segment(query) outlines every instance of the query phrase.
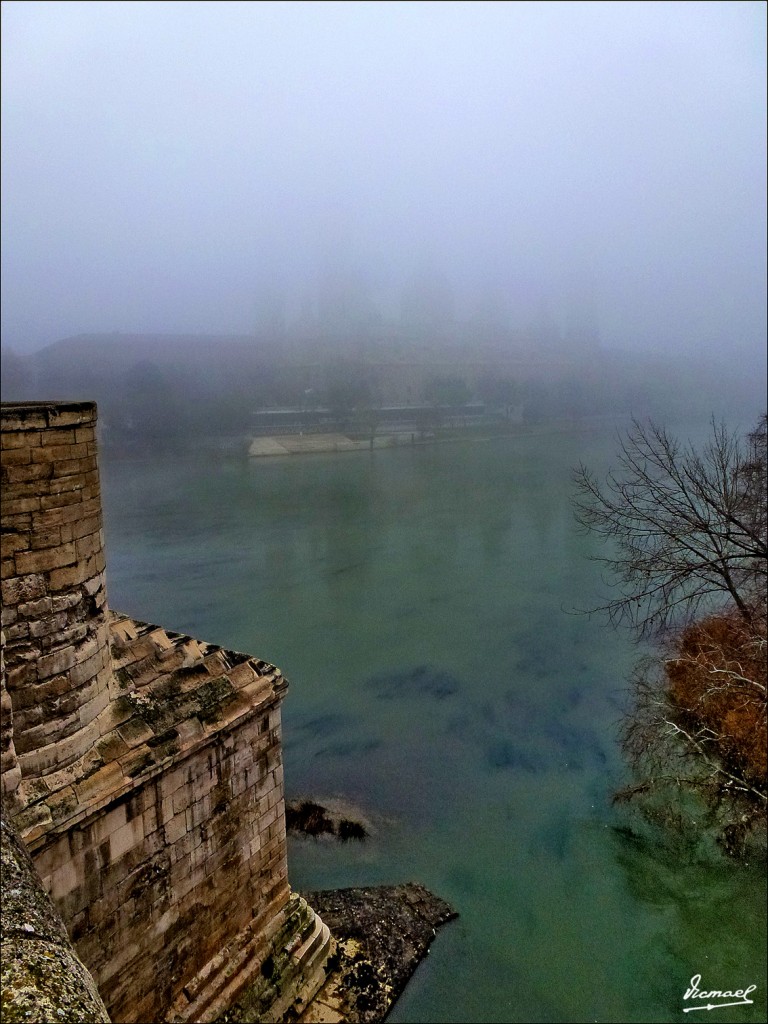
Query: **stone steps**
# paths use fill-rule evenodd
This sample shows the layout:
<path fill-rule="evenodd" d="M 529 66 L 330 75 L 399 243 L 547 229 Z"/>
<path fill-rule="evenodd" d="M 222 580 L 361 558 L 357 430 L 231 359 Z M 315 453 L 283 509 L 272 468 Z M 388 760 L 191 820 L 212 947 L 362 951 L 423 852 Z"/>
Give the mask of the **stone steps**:
<path fill-rule="evenodd" d="M 311 909 L 312 920 L 300 946 L 290 954 L 289 962 L 284 969 L 281 976 L 283 989 L 282 994 L 275 999 L 267 1012 L 259 1018 L 266 1024 L 277 1024 L 289 1018 L 289 1010 L 294 1009 L 298 1013 L 304 1009 L 324 983 L 327 976 L 325 965 L 334 948 L 334 941 L 329 929 Z"/>
<path fill-rule="evenodd" d="M 196 990 L 187 989 L 187 1001 L 178 1000 L 168 1018 L 168 1024 L 189 1024 L 215 1021 L 230 1008 L 237 1008 L 237 1019 L 256 1020 L 271 1024 L 292 1020 L 305 1008 L 326 980 L 325 965 L 335 946 L 329 929 L 302 897 L 295 894 L 269 923 L 255 929 L 258 940 L 243 943 L 239 948 L 230 947 L 225 961 L 199 979 Z M 247 969 L 251 979 L 243 988 L 242 975 Z"/>

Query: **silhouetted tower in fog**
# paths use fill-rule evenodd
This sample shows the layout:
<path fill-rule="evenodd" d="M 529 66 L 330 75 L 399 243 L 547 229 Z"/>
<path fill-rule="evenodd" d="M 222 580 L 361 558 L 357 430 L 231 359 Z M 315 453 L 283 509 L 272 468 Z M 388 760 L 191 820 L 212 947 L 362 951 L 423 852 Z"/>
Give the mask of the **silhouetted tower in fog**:
<path fill-rule="evenodd" d="M 256 336 L 270 342 L 284 342 L 286 334 L 286 309 L 285 296 L 280 288 L 272 286 L 264 286 L 260 291 L 257 297 L 256 324 Z"/>
<path fill-rule="evenodd" d="M 599 318 L 595 288 L 593 284 L 583 282 L 571 289 L 566 310 L 566 343 L 569 350 L 575 355 L 586 354 L 600 350 Z"/>
<path fill-rule="evenodd" d="M 317 296 L 317 320 L 320 331 L 326 335 L 348 336 L 370 331 L 380 318 L 370 295 L 365 279 L 355 265 L 350 219 L 344 210 L 334 209 L 327 216 L 320 229 L 318 247 Z"/>
<path fill-rule="evenodd" d="M 559 325 L 552 314 L 547 296 L 541 296 L 535 318 L 530 329 L 531 336 L 536 350 L 540 352 L 555 352 L 562 349 L 562 336 Z"/>
<path fill-rule="evenodd" d="M 422 268 L 408 281 L 403 289 L 401 303 L 401 325 L 404 332 L 421 337 L 444 338 L 453 332 L 455 317 L 455 304 L 453 290 L 446 276 L 442 273 L 433 269 Z"/>
<path fill-rule="evenodd" d="M 489 341 L 498 340 L 506 336 L 509 330 L 509 314 L 506 294 L 502 287 L 489 281 L 484 283 L 479 294 L 472 313 L 471 322 L 473 333 L 480 340 Z"/>

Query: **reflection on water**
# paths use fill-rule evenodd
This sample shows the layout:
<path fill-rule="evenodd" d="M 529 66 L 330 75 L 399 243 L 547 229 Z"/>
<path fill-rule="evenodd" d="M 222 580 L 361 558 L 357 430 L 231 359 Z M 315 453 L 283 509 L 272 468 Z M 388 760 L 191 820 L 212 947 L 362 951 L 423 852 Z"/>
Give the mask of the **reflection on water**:
<path fill-rule="evenodd" d="M 633 651 L 627 638 L 572 610 L 589 605 L 600 583 L 597 567 L 587 559 L 593 541 L 576 532 L 569 505 L 571 467 L 580 460 L 604 465 L 613 450 L 613 437 L 595 434 L 530 438 L 270 461 L 141 459 L 104 465 L 109 599 L 114 608 L 274 661 L 292 682 L 283 712 L 287 795 L 345 796 L 371 813 L 376 829 L 367 843 L 339 846 L 291 841 L 291 883 L 306 888 L 419 880 L 455 905 L 462 916 L 443 931 L 391 1016 L 391 1021 L 683 1021 L 684 990 L 696 972 L 714 989 L 759 984 L 755 1006 L 707 1012 L 707 1022 L 765 1020 L 765 884 L 758 869 L 685 863 L 631 837 L 609 802 L 623 770 L 614 739 Z"/>

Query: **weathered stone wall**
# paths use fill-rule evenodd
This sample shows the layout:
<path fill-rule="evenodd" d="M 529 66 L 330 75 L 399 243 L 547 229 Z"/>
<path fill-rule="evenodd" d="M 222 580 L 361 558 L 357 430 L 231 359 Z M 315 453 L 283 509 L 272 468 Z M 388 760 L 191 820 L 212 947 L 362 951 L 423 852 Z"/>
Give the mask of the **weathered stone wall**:
<path fill-rule="evenodd" d="M 35 851 L 35 864 L 67 924 L 80 956 L 92 972 L 113 1019 L 120 1021 L 161 1021 L 175 1002 L 178 1013 L 202 994 L 215 960 L 234 939 L 240 948 L 231 950 L 229 964 L 255 957 L 259 963 L 260 931 L 288 902 L 279 711 L 275 699 L 234 731 L 224 731 L 183 759 L 131 789 Z M 215 1001 L 220 991 L 206 991 L 201 1009 Z M 227 979 L 223 977 L 214 988 L 224 990 Z"/>
<path fill-rule="evenodd" d="M 2 613 L 6 641 L 0 750 L 6 807 L 112 1017 L 118 1021 L 211 1021 L 247 988 L 265 1015 L 279 1019 L 297 998 L 306 1001 L 321 982 L 331 942 L 327 928 L 288 890 L 279 706 L 288 684 L 270 663 L 108 612 L 93 402 L 2 406 Z"/>
<path fill-rule="evenodd" d="M 13 717 L 11 700 L 6 685 L 4 657 L 5 639 L 3 632 L 0 628 L 0 799 L 7 800 L 11 804 L 21 778 L 21 774 L 16 755 L 13 737 Z"/>
<path fill-rule="evenodd" d="M 2 622 L 6 638 L 5 660 L 7 685 L 13 709 L 13 739 L 22 777 L 43 775 L 76 760 L 90 748 L 99 735 L 98 717 L 108 703 L 111 674 L 106 613 L 105 566 L 95 432 L 96 410 L 94 402 L 2 405 Z"/>

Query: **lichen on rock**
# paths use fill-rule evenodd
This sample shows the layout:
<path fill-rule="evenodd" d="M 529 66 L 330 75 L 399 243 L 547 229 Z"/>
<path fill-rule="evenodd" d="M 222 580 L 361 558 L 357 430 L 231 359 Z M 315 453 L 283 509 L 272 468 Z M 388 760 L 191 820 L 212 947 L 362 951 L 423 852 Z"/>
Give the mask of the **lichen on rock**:
<path fill-rule="evenodd" d="M 0 884 L 3 894 L 1 923 L 2 971 L 2 1007 L 0 1015 L 4 1024 L 61 1022 L 65 1024 L 109 1024 L 109 1017 L 91 976 L 76 954 L 59 915 L 43 888 L 30 857 L 10 822 L 2 818 L 0 822 L 1 844 L 1 867 Z"/>

